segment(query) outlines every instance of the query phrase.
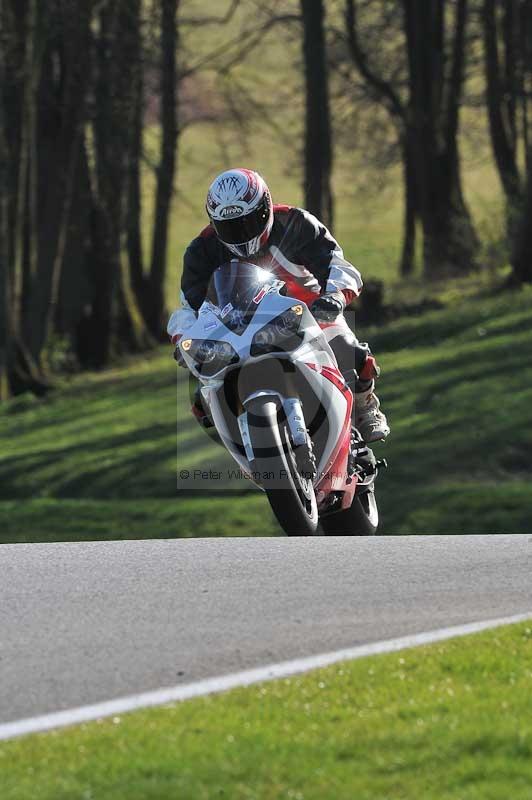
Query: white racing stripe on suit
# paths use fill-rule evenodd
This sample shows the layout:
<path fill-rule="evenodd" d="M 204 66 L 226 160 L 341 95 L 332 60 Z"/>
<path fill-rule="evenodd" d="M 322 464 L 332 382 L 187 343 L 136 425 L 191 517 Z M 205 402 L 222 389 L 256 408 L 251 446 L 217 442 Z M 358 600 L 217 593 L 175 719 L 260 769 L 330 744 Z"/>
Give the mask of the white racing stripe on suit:
<path fill-rule="evenodd" d="M 326 288 L 326 292 L 330 293 L 346 289 L 353 291 L 357 297 L 363 288 L 363 282 L 361 274 L 358 269 L 345 259 L 342 249 L 338 248 L 333 251 Z"/>

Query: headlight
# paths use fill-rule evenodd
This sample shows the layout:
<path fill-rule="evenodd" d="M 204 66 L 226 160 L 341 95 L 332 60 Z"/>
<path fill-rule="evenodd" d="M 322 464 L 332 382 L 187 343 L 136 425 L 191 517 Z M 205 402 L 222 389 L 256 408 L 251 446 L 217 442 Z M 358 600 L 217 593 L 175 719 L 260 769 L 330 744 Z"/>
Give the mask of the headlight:
<path fill-rule="evenodd" d="M 302 304 L 297 304 L 265 325 L 253 338 L 251 349 L 251 356 L 257 356 L 274 352 L 289 352 L 295 349 L 300 345 L 304 335 L 299 333 L 299 329 L 303 308 Z"/>
<path fill-rule="evenodd" d="M 239 361 L 239 358 L 236 352 L 230 344 L 222 341 L 185 339 L 181 343 L 182 349 L 194 360 L 197 370 L 200 374 L 208 376 L 215 374 L 224 368 Z"/>

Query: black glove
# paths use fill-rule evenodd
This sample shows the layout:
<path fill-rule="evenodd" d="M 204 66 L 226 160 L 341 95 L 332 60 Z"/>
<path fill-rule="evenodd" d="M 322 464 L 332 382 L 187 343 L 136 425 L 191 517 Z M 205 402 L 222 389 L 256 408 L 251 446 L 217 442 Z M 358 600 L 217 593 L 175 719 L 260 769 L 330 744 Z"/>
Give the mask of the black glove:
<path fill-rule="evenodd" d="M 327 293 L 323 295 L 315 301 L 309 309 L 318 322 L 333 322 L 344 310 L 346 306 L 346 302 L 343 293 L 339 291 L 332 293 Z"/>

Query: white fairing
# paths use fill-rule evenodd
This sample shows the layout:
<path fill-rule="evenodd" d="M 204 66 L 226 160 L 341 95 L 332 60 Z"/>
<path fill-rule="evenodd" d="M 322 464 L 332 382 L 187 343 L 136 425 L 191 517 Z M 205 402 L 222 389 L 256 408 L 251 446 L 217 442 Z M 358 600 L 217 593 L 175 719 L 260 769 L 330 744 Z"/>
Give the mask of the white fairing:
<path fill-rule="evenodd" d="M 289 297 L 283 297 L 278 292 L 278 280 L 271 291 L 265 294 L 259 303 L 255 315 L 244 331 L 239 334 L 226 327 L 223 322 L 225 309 L 219 309 L 207 300 L 202 306 L 193 321 L 189 317 L 184 320 L 187 324 L 179 343 L 182 355 L 191 371 L 200 380 L 202 395 L 209 407 L 214 424 L 222 440 L 233 457 L 246 474 L 251 470 L 249 459 L 244 454 L 243 440 L 248 457 L 250 452 L 245 439 L 245 419 L 239 420 L 237 426 L 243 439 L 236 443 L 240 451 L 233 445 L 229 424 L 235 429 L 234 420 L 225 419 L 226 409 L 221 406 L 216 392 L 223 386 L 228 367 L 209 377 L 205 377 L 198 372 L 197 366 L 187 348 L 189 341 L 211 341 L 229 343 L 239 358 L 238 366 L 271 359 L 270 354 L 253 357 L 250 353 L 254 335 L 272 320 L 296 306 L 301 316 L 299 332 L 302 336 L 302 344 L 291 352 L 274 354 L 276 359 L 288 359 L 298 364 L 301 374 L 307 381 L 317 400 L 327 411 L 329 433 L 318 465 L 316 484 L 330 468 L 332 455 L 344 429 L 349 403 L 341 390 L 321 371 L 322 366 L 337 369 L 336 360 L 324 334 L 305 305 Z M 264 394 L 280 395 L 273 386 L 261 385 L 255 387 L 249 397 Z M 294 436 L 301 434 L 301 420 L 299 415 L 288 413 L 287 418 L 294 417 Z M 293 409 L 288 398 L 279 397 L 280 404 Z M 304 428 L 311 424 L 303 406 Z M 245 414 L 246 398 L 241 398 Z M 301 408 L 296 402 L 295 409 Z"/>

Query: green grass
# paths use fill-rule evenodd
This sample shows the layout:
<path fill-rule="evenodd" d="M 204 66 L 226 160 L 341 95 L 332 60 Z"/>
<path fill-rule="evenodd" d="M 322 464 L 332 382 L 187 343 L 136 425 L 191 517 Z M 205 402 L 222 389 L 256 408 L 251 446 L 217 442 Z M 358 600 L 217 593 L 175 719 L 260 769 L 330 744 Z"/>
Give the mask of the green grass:
<path fill-rule="evenodd" d="M 250 483 L 226 477 L 232 459 L 197 426 L 189 412 L 188 383 L 184 371 L 177 372 L 168 347 L 148 358 L 129 362 L 124 368 L 74 378 L 44 400 L 22 397 L 0 409 L 0 541 L 54 541 L 76 539 L 178 537 L 226 535 L 265 535 L 279 533 L 272 516 L 265 513 L 264 499 L 257 493 L 250 497 Z M 218 469 L 224 477 L 219 481 L 193 480 L 177 484 L 176 473 L 185 468 L 193 474 L 195 469 Z"/>
<path fill-rule="evenodd" d="M 520 292 L 498 292 L 451 302 L 446 309 L 415 318 L 405 318 L 380 331 L 369 331 L 370 340 L 383 365 L 382 395 L 394 429 L 388 443 L 378 450 L 389 453 L 391 468 L 380 480 L 379 494 L 383 515 L 383 530 L 392 533 L 529 533 L 532 516 L 532 336 L 531 289 Z"/>
<path fill-rule="evenodd" d="M 44 400 L 20 398 L 0 409 L 0 541 L 45 541 L 57 539 L 237 535 L 273 535 L 279 533 L 264 497 L 244 480 L 235 480 L 227 471 L 234 466 L 230 457 L 195 424 L 188 410 L 188 385 L 184 371 L 176 372 L 168 347 L 112 371 L 73 378 Z M 415 317 L 406 316 L 381 328 L 358 331 L 363 338 L 367 335 L 384 369 L 378 390 L 394 431 L 386 444 L 375 446 L 379 456 L 387 456 L 390 467 L 379 479 L 379 501 L 382 513 L 381 533 L 529 533 L 532 514 L 532 312 L 532 290 L 475 294 L 464 281 L 459 294 L 452 289 L 441 295 L 447 306 Z M 220 477 L 176 481 L 176 475 L 183 470 L 218 470 Z"/>
<path fill-rule="evenodd" d="M 233 800 L 276 800 L 287 797 L 308 800 L 453 800 L 530 800 L 532 781 L 532 629 L 529 623 L 389 655 L 349 662 L 305 675 L 214 696 L 0 744 L 2 800 L 210 800 L 221 797 Z"/>
<path fill-rule="evenodd" d="M 225 536 L 255 536 L 280 535 L 273 516 L 265 513 L 263 498 L 257 495 L 251 498 L 236 497 L 231 499 L 211 497 L 208 502 L 191 498 L 120 500 L 41 499 L 33 500 L 0 501 L 0 542 L 21 543 L 30 542 L 91 541 L 101 539 L 125 540 L 140 539 L 210 537 Z"/>

